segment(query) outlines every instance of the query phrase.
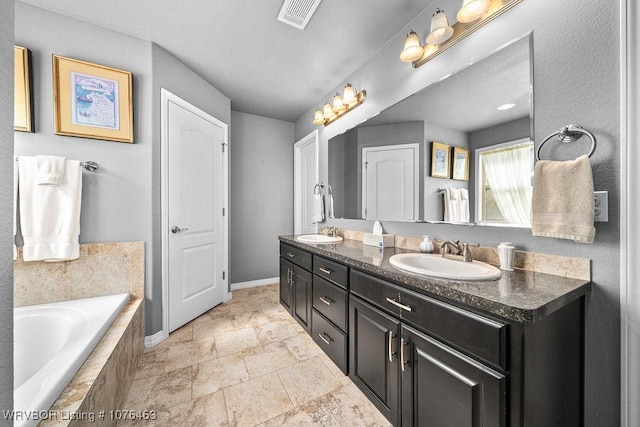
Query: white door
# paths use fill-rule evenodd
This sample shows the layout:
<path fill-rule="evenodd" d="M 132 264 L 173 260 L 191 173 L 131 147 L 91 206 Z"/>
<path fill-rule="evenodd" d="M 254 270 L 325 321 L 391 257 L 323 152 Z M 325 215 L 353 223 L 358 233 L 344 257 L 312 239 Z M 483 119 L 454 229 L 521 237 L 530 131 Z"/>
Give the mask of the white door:
<path fill-rule="evenodd" d="M 169 97 L 163 105 L 166 109 L 166 167 L 167 199 L 166 226 L 168 281 L 168 333 L 176 329 L 222 302 L 226 292 L 224 286 L 226 279 L 224 269 L 227 248 L 225 233 L 226 183 L 226 155 L 225 151 L 227 132 L 226 125 L 178 98 Z"/>
<path fill-rule="evenodd" d="M 419 155 L 419 144 L 406 144 L 390 146 L 370 147 L 362 149 L 363 193 L 363 218 L 405 221 L 413 221 L 417 219 L 418 213 L 418 199 L 419 183 L 418 179 Z"/>
<path fill-rule="evenodd" d="M 313 220 L 313 200 L 314 188 L 318 181 L 318 155 L 317 130 L 310 134 L 295 144 L 294 155 L 294 234 L 312 234 L 317 233 L 318 226 Z"/>

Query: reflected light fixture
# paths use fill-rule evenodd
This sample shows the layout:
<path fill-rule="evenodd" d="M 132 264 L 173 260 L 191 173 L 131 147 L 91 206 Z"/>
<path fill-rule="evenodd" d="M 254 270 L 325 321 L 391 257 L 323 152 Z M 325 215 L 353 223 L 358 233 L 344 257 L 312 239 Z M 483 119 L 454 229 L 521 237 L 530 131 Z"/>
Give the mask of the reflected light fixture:
<path fill-rule="evenodd" d="M 501 111 L 508 110 L 515 107 L 517 105 L 514 103 L 507 103 L 502 105 L 501 105 L 497 107 L 497 110 Z"/>
<path fill-rule="evenodd" d="M 432 45 L 437 45 L 443 43 L 451 38 L 454 32 L 453 28 L 449 24 L 448 19 L 444 11 L 438 8 L 432 17 L 431 22 L 430 32 L 426 39 L 426 43 Z"/>
<path fill-rule="evenodd" d="M 348 83 L 343 90 L 343 94 L 337 93 L 334 96 L 332 102 L 328 101 L 325 103 L 322 109 L 316 109 L 314 115 L 313 124 L 318 125 L 328 125 L 350 111 L 363 103 L 366 97 L 366 91 L 363 90 L 358 93 L 354 85 Z"/>
<path fill-rule="evenodd" d="M 475 21 L 479 19 L 489 10 L 490 4 L 490 0 L 464 0 L 461 8 L 457 14 L 457 21 L 463 23 L 469 23 Z"/>
<path fill-rule="evenodd" d="M 406 37 L 405 41 L 404 48 L 400 55 L 400 59 L 404 62 L 412 62 L 420 58 L 423 54 L 424 50 L 422 46 L 420 38 L 417 33 L 410 29 L 410 33 Z"/>

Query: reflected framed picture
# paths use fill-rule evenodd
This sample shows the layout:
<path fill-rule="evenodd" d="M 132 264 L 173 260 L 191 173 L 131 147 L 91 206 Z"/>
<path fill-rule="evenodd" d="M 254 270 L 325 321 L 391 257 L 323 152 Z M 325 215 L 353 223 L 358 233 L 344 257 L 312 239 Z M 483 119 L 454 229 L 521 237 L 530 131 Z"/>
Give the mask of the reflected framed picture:
<path fill-rule="evenodd" d="M 55 120 L 55 134 L 132 143 L 133 135 L 132 74 L 130 72 L 57 55 L 53 55 L 54 100 Z"/>
<path fill-rule="evenodd" d="M 26 132 L 35 132 L 33 110 L 33 98 L 31 74 L 31 52 L 26 47 L 14 46 L 14 126 L 14 130 Z"/>
<path fill-rule="evenodd" d="M 444 178 L 448 179 L 450 170 L 450 159 L 449 155 L 450 151 L 450 146 L 446 144 L 440 142 L 432 141 L 432 152 L 431 159 L 432 157 L 431 168 L 431 177 Z"/>
<path fill-rule="evenodd" d="M 453 171 L 452 178 L 455 180 L 461 180 L 468 181 L 469 169 L 469 150 L 464 148 L 458 147 L 454 147 L 453 152 Z"/>

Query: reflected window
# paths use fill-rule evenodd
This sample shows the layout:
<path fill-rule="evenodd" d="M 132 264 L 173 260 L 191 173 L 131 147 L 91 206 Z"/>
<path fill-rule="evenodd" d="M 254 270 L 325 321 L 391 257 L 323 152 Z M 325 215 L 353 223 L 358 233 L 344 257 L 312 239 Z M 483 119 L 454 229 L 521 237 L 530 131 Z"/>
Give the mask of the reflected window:
<path fill-rule="evenodd" d="M 524 139 L 482 148 L 476 150 L 476 179 L 477 187 L 476 214 L 477 222 L 486 224 L 522 227 L 530 227 L 532 187 L 532 178 L 534 163 L 533 142 L 528 139 Z"/>

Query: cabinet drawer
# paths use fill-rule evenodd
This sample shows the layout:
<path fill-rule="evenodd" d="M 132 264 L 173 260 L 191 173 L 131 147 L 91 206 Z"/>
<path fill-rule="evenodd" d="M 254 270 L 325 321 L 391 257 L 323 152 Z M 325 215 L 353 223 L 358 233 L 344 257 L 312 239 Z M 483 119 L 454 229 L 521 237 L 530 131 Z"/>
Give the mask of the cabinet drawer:
<path fill-rule="evenodd" d="M 313 282 L 313 307 L 339 328 L 346 332 L 347 322 L 347 292 L 341 288 L 320 277 L 314 275 Z"/>
<path fill-rule="evenodd" d="M 289 245 L 281 243 L 280 248 L 280 253 L 282 257 L 310 271 L 311 271 L 312 267 L 312 255 L 309 253 Z"/>
<path fill-rule="evenodd" d="M 312 338 L 323 350 L 336 365 L 340 368 L 343 373 L 347 374 L 346 362 L 347 360 L 347 335 L 334 326 L 315 310 L 313 310 L 312 331 Z"/>
<path fill-rule="evenodd" d="M 368 275 L 359 271 L 351 270 L 350 284 L 352 292 L 366 299 L 387 311 L 395 314 L 404 321 L 486 362 L 506 370 L 507 366 L 506 355 L 507 325 L 486 317 L 471 312 Z"/>
<path fill-rule="evenodd" d="M 343 265 L 325 258 L 314 255 L 313 258 L 313 272 L 318 275 L 337 284 L 343 288 L 347 289 L 348 268 Z"/>

